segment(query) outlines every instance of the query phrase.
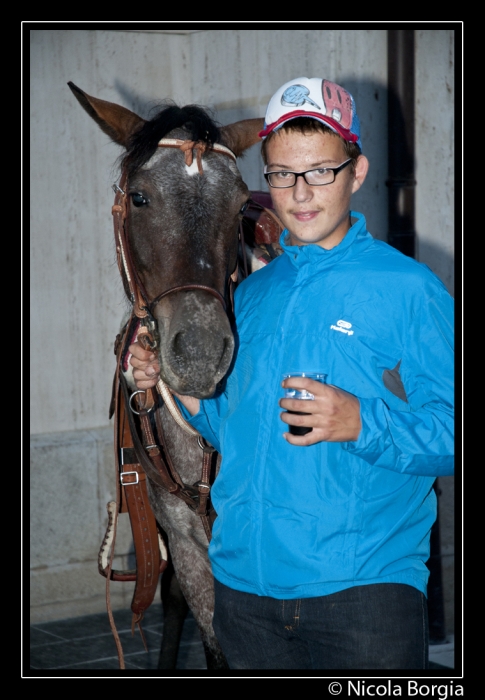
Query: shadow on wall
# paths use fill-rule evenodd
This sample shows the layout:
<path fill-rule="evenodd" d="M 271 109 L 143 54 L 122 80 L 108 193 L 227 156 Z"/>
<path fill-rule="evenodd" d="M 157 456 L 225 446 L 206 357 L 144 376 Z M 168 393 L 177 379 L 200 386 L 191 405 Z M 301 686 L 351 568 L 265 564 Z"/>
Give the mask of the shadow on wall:
<path fill-rule="evenodd" d="M 416 198 L 422 184 L 416 178 L 418 162 L 416 154 L 415 132 L 417 115 L 407 104 L 403 106 L 401 98 L 392 90 L 380 85 L 348 79 L 341 82 L 354 96 L 360 118 L 364 151 L 370 162 L 371 188 L 386 187 L 387 220 L 384 237 L 369 228 L 371 233 L 428 266 L 444 283 L 450 294 L 454 296 L 454 253 L 450 252 L 453 242 L 451 230 L 447 249 L 443 245 L 423 239 L 423 230 L 416 227 Z M 370 202 L 365 199 L 369 188 L 367 183 L 355 196 L 353 202 L 363 202 L 361 210 L 366 213 Z M 385 150 L 384 166 L 377 183 L 371 178 L 375 160 L 382 168 L 382 153 L 376 152 L 376 148 Z M 440 157 L 442 150 L 437 138 L 433 161 Z M 376 130 L 381 133 L 382 138 L 376 145 L 375 134 Z M 448 186 L 443 182 L 443 198 L 447 197 Z M 420 227 L 434 225 L 429 221 L 421 222 Z M 423 161 L 429 158 L 429 154 L 422 154 Z M 439 210 L 440 204 L 437 200 L 433 205 Z M 388 125 L 388 116 L 393 122 Z M 369 149 L 365 146 L 369 139 Z M 389 146 L 390 138 L 394 142 Z M 426 175 L 422 172 L 420 178 Z M 446 133 L 447 144 L 449 139 Z"/>
<path fill-rule="evenodd" d="M 171 96 L 161 95 L 151 98 L 143 96 L 132 87 L 124 83 L 122 80 L 116 79 L 114 82 L 113 87 L 118 93 L 121 98 L 119 102 L 121 104 L 147 120 L 153 117 L 160 109 L 169 104 L 175 104 Z M 99 97 L 99 95 L 94 96 Z"/>
<path fill-rule="evenodd" d="M 450 254 L 441 246 L 436 245 L 428 241 L 424 242 L 420 241 L 418 235 L 417 254 L 419 261 L 424 263 L 442 280 L 452 297 L 455 293 L 454 256 Z"/>

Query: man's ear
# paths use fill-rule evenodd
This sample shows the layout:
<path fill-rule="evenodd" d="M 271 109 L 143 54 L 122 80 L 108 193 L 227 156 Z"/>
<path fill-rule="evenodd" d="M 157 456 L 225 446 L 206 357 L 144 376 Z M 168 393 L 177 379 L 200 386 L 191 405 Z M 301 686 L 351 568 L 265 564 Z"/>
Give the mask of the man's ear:
<path fill-rule="evenodd" d="M 355 193 L 362 185 L 367 175 L 369 167 L 369 163 L 368 159 L 364 156 L 360 154 L 357 159 L 355 167 L 354 177 L 354 181 L 352 187 L 352 193 Z"/>

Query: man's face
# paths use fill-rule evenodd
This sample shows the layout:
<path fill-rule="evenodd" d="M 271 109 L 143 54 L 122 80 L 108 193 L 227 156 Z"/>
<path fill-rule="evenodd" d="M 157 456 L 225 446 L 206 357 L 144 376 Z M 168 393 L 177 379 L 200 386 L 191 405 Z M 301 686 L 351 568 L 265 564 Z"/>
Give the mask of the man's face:
<path fill-rule="evenodd" d="M 283 224 L 290 232 L 291 245 L 305 245 L 313 243 L 330 250 L 341 242 L 350 227 L 349 221 L 350 201 L 352 193 L 358 189 L 364 180 L 352 172 L 352 168 L 349 166 L 337 174 L 333 183 L 322 186 L 309 186 L 302 177 L 298 177 L 294 187 L 283 189 L 269 188 L 275 210 Z M 318 131 L 307 133 L 279 130 L 271 139 L 267 146 L 267 171 L 286 170 L 298 172 L 325 167 L 336 167 L 348 159 L 339 136 Z"/>

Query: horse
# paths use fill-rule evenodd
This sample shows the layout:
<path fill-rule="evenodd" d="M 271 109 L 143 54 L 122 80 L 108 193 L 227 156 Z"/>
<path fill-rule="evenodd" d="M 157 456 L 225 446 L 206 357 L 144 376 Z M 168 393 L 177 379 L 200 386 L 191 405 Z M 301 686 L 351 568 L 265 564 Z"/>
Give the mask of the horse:
<path fill-rule="evenodd" d="M 85 111 L 113 141 L 124 149 L 121 162 L 122 176 L 118 190 L 124 194 L 128 251 L 117 251 L 124 263 L 123 285 L 137 316 L 148 316 L 153 344 L 158 355 L 162 383 L 175 392 L 202 399 L 210 397 L 219 389 L 231 366 L 235 344 L 231 324 L 231 284 L 238 276 L 238 231 L 251 195 L 238 170 L 236 158 L 258 141 L 263 119 L 247 119 L 225 126 L 218 126 L 206 111 L 197 105 L 181 107 L 171 104 L 162 108 L 152 119 L 146 120 L 123 106 L 93 97 L 69 81 L 69 87 Z M 209 670 L 228 667 L 212 627 L 214 598 L 212 573 L 208 556 L 207 529 L 198 514 L 149 476 L 148 497 L 158 524 L 166 534 L 179 592 L 175 593 L 183 617 L 188 603 L 199 628 Z M 205 443 L 187 434 L 174 419 L 165 401 L 158 408 L 168 453 L 184 485 L 193 485 L 201 479 L 201 448 Z M 220 455 L 211 455 L 213 478 L 220 466 Z"/>

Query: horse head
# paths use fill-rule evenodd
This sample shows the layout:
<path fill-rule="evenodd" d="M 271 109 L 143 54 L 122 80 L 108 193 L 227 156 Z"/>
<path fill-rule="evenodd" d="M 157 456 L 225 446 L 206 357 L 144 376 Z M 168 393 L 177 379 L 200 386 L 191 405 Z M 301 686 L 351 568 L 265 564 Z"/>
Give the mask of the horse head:
<path fill-rule="evenodd" d="M 67 83 L 81 105 L 111 139 L 124 148 L 120 189 L 126 198 L 123 203 L 127 250 L 122 252 L 134 279 L 129 281 L 125 270 L 124 285 L 140 316 L 148 315 L 154 326 L 162 378 L 176 392 L 202 398 L 210 397 L 229 369 L 234 350 L 234 339 L 226 310 L 230 278 L 237 266 L 238 228 L 250 195 L 236 165 L 236 157 L 259 140 L 258 132 L 263 128 L 263 119 L 249 119 L 219 128 L 204 110 L 194 105 L 179 107 L 172 105 L 163 109 L 152 119 L 147 121 L 122 106 L 89 96 L 72 83 Z M 137 288 L 134 299 L 132 285 Z"/>

